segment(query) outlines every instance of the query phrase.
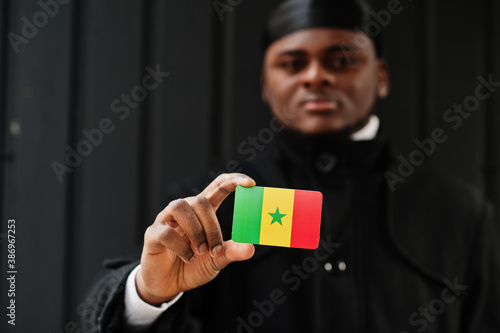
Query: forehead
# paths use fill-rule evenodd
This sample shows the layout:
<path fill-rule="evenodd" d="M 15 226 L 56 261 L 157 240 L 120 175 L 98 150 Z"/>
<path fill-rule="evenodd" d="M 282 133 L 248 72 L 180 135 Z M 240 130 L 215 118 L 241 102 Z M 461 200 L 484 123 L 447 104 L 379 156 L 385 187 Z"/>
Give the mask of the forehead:
<path fill-rule="evenodd" d="M 302 50 L 306 52 L 321 52 L 333 46 L 345 45 L 346 47 L 353 48 L 361 52 L 365 52 L 375 54 L 375 50 L 374 45 L 371 39 L 363 33 L 347 29 L 333 28 L 311 28 L 294 32 L 283 37 L 277 40 L 270 45 L 266 51 L 266 55 L 277 56 L 283 52 Z"/>

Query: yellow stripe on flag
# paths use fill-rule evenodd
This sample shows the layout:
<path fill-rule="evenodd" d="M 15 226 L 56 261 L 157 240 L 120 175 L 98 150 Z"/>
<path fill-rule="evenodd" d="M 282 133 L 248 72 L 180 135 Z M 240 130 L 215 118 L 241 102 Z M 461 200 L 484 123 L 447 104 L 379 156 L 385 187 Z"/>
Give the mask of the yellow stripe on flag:
<path fill-rule="evenodd" d="M 265 188 L 264 190 L 263 199 L 260 238 L 259 244 L 266 245 L 283 246 L 288 247 L 290 246 L 292 226 L 294 201 L 294 190 L 275 188 Z"/>

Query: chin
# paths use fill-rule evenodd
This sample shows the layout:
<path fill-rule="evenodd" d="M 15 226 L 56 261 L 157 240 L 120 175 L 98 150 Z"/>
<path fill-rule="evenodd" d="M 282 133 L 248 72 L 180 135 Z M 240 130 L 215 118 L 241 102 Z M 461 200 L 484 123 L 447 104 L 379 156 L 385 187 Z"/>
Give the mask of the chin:
<path fill-rule="evenodd" d="M 346 130 L 346 126 L 342 126 L 341 124 L 335 124 L 329 123 L 322 121 L 324 122 L 316 122 L 313 124 L 306 124 L 305 126 L 301 126 L 297 129 L 304 134 L 312 135 L 319 134 L 337 134 L 344 133 Z"/>
<path fill-rule="evenodd" d="M 297 128 L 297 130 L 303 134 L 308 135 L 316 135 L 333 134 L 333 135 L 337 134 L 341 134 L 345 132 L 343 129 L 334 128 L 328 127 L 316 127 L 312 128 L 309 127 L 305 128 Z"/>

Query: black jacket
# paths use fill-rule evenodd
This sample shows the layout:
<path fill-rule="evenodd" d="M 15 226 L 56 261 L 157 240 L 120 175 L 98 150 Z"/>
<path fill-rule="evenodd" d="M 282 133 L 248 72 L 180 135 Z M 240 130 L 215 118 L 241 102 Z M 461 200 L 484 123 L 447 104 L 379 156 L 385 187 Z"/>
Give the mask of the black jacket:
<path fill-rule="evenodd" d="M 264 186 L 319 190 L 324 196 L 320 247 L 316 250 L 306 250 L 257 246 L 255 257 L 247 261 L 232 263 L 207 285 L 188 292 L 151 327 L 144 332 L 365 332 L 395 333 L 500 332 L 500 263 L 499 238 L 493 225 L 490 211 L 477 191 L 458 181 L 419 168 L 392 192 L 384 175 L 389 169 L 395 172 L 387 141 L 382 135 L 371 141 L 338 143 L 330 138 L 313 139 L 282 132 L 255 160 L 242 165 L 242 171 Z M 122 319 L 124 286 L 128 273 L 139 263 L 120 260 L 108 263 L 109 270 L 94 284 L 83 320 L 86 332 L 127 332 Z M 200 189 L 211 180 L 208 175 L 172 188 L 169 199 L 193 195 L 193 189 Z M 217 213 L 226 239 L 230 238 L 232 215 L 232 198 L 228 197 Z"/>

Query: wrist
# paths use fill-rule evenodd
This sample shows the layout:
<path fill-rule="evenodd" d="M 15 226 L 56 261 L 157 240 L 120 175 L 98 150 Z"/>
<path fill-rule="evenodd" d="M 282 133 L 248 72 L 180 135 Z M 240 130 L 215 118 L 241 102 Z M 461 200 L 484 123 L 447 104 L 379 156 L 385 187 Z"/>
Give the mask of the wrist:
<path fill-rule="evenodd" d="M 144 281 L 143 277 L 141 273 L 141 269 L 139 269 L 136 275 L 136 279 L 135 280 L 137 292 L 140 298 L 145 302 L 151 305 L 155 306 L 159 306 L 163 303 L 168 302 L 172 300 L 180 294 L 180 292 L 173 295 L 159 296 L 152 292 L 146 285 Z"/>

